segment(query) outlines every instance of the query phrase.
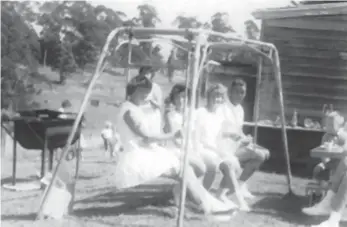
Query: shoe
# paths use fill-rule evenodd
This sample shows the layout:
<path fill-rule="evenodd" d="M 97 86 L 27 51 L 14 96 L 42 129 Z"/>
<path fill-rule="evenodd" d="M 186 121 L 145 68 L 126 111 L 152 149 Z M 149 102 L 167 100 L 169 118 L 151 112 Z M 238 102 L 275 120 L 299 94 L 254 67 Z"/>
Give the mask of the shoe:
<path fill-rule="evenodd" d="M 180 200 L 180 186 L 178 183 L 177 186 L 176 184 L 172 190 L 173 194 L 174 205 L 175 204 L 177 206 L 179 206 Z"/>
<path fill-rule="evenodd" d="M 241 191 L 245 199 L 249 199 L 251 200 L 256 198 L 249 190 L 245 182 L 241 187 Z"/>
<path fill-rule="evenodd" d="M 53 176 L 52 177 L 52 173 L 49 172 L 45 174 L 44 177 L 40 178 L 42 179 L 40 180 L 41 184 L 46 185 L 46 186 L 50 184 L 51 181 Z"/>
<path fill-rule="evenodd" d="M 246 202 L 242 202 L 238 207 L 240 211 L 246 212 L 250 212 L 251 210 L 251 208 L 249 206 Z"/>
<path fill-rule="evenodd" d="M 339 227 L 339 223 L 338 222 L 334 222 L 330 220 L 326 220 L 328 221 L 325 221 L 317 225 L 311 225 L 311 227 Z"/>
<path fill-rule="evenodd" d="M 302 212 L 306 214 L 306 215 L 313 216 L 329 215 L 331 211 L 331 210 L 330 206 L 328 206 L 325 204 L 319 203 L 311 207 L 307 207 L 302 209 Z"/>
<path fill-rule="evenodd" d="M 232 209 L 239 209 L 238 205 L 236 204 L 230 199 L 225 195 L 220 195 L 219 197 L 218 195 L 218 199 L 224 203 L 229 207 Z"/>

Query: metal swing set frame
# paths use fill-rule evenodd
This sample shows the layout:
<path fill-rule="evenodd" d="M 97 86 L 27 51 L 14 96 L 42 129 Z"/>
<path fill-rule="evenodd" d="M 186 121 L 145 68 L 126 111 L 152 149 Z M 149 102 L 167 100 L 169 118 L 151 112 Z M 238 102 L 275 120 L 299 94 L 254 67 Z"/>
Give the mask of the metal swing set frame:
<path fill-rule="evenodd" d="M 123 44 L 128 43 L 128 65 L 125 72 L 127 82 L 129 81 L 132 49 L 132 42 L 135 37 L 152 36 L 151 38 L 143 39 L 137 39 L 138 42 L 151 42 L 161 40 L 168 41 L 176 47 L 188 52 L 188 67 L 186 71 L 186 84 L 191 90 L 191 101 L 189 104 L 186 96 L 185 111 L 185 121 L 189 123 L 184 132 L 182 151 L 184 152 L 183 165 L 181 171 L 181 195 L 179 207 L 179 214 L 177 220 L 177 226 L 183 226 L 187 179 L 186 178 L 186 168 L 188 164 L 189 147 L 191 142 L 191 137 L 193 125 L 192 118 L 198 96 L 197 92 L 200 76 L 205 67 L 209 64 L 208 60 L 209 50 L 214 48 L 218 49 L 232 49 L 242 47 L 248 48 L 252 52 L 258 56 L 258 71 L 256 87 L 256 95 L 254 109 L 254 140 L 257 141 L 257 124 L 259 112 L 259 106 L 261 78 L 262 64 L 264 60 L 272 63 L 273 69 L 273 73 L 276 79 L 279 102 L 281 112 L 280 115 L 282 127 L 283 146 L 286 160 L 287 170 L 287 179 L 289 194 L 293 193 L 292 188 L 292 180 L 288 147 L 283 96 L 279 54 L 277 49 L 273 44 L 254 40 L 243 39 L 234 34 L 228 34 L 205 30 L 195 29 L 168 29 L 146 28 L 120 27 L 112 31 L 108 36 L 97 64 L 96 70 L 90 81 L 78 113 L 71 130 L 65 147 L 55 169 L 50 183 L 46 188 L 42 196 L 37 217 L 38 219 L 42 217 L 42 211 L 51 190 L 57 179 L 57 174 L 62 162 L 67 154 L 86 108 L 92 93 L 92 90 L 97 80 L 105 68 L 107 63 L 105 60 L 109 52 L 109 47 L 115 36 L 118 40 L 120 34 L 124 33 L 128 35 L 128 40 L 124 41 L 118 42 L 114 51 L 117 51 Z M 172 42 L 172 36 L 177 36 L 182 38 L 193 47 L 192 51 Z M 225 42 L 210 43 L 206 41 L 208 36 L 221 37 Z M 170 38 L 152 38 L 156 35 L 165 36 L 170 36 Z M 263 53 L 265 49 L 269 53 Z M 72 197 L 74 199 L 74 191 Z"/>

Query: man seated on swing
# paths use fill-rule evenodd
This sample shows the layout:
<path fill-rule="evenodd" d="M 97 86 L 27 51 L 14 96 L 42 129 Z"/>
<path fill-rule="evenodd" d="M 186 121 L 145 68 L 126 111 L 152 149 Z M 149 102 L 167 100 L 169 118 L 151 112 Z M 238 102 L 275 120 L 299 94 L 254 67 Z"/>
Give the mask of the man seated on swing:
<path fill-rule="evenodd" d="M 253 142 L 253 138 L 249 135 L 245 135 L 243 131 L 244 117 L 244 110 L 241 104 L 246 96 L 247 86 L 244 80 L 238 78 L 233 80 L 228 89 L 226 100 L 224 105 L 221 106 L 219 110 L 224 119 L 223 130 L 226 143 L 226 146 L 230 147 L 230 152 L 235 152 L 234 154 L 239 161 L 243 171 L 238 179 L 240 184 L 241 192 L 245 198 L 250 199 L 255 198 L 248 189 L 246 183 L 248 180 L 270 156 L 270 152 L 265 148 L 261 147 Z M 220 196 L 227 194 L 228 190 L 224 189 L 219 192 Z M 208 186 L 209 181 L 206 182 Z"/>

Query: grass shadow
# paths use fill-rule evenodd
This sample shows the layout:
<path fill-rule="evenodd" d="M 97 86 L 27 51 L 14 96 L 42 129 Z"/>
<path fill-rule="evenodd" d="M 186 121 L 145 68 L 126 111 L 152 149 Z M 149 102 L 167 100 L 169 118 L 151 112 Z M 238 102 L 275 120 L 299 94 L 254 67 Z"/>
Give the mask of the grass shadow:
<path fill-rule="evenodd" d="M 269 195 L 263 199 L 262 199 L 254 204 L 253 207 L 254 208 L 253 213 L 270 216 L 278 220 L 298 225 L 309 225 L 318 224 L 325 219 L 322 217 L 317 217 L 313 218 L 306 215 L 302 213 L 301 209 L 308 205 L 308 198 L 304 196 L 300 196 L 296 195 L 287 194 L 285 195 Z"/>
<path fill-rule="evenodd" d="M 155 185 L 151 188 L 146 185 L 146 187 L 141 187 L 141 186 L 123 191 L 113 192 L 109 192 L 89 198 L 81 200 L 76 202 L 76 205 L 98 204 L 97 205 L 89 208 L 79 208 L 75 209 L 74 214 L 79 217 L 92 216 L 107 216 L 118 215 L 133 212 L 138 209 L 150 206 L 161 207 L 168 206 L 170 200 L 172 196 L 171 191 L 166 191 L 159 185 Z"/>
<path fill-rule="evenodd" d="M 34 221 L 36 218 L 36 213 L 30 213 L 28 214 L 23 214 L 7 215 L 1 215 L 1 220 L 4 221 Z"/>
<path fill-rule="evenodd" d="M 78 178 L 78 180 L 90 180 L 100 178 L 100 176 L 85 176 L 81 175 L 83 176 L 79 175 Z"/>
<path fill-rule="evenodd" d="M 16 178 L 16 183 L 20 183 L 29 182 L 33 181 L 38 180 L 38 177 L 34 175 L 33 175 L 31 176 L 30 176 L 26 178 Z M 8 177 L 1 179 L 1 185 L 6 184 L 12 183 L 12 176 L 10 177 Z"/>

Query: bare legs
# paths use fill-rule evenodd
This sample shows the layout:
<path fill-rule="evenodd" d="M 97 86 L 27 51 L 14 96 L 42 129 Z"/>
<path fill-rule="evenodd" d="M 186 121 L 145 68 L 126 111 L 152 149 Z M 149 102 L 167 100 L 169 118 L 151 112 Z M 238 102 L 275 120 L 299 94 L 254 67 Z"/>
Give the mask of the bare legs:
<path fill-rule="evenodd" d="M 242 188 L 245 197 L 249 198 L 253 198 L 253 196 L 248 190 L 245 183 L 259 168 L 270 156 L 270 152 L 266 149 L 258 145 L 254 145 L 254 149 L 252 145 L 248 145 L 250 146 L 240 148 L 235 152 L 235 156 L 237 157 L 243 168 L 243 172 L 241 174 L 239 178 L 239 182 Z"/>
<path fill-rule="evenodd" d="M 234 162 L 230 161 L 223 161 L 225 162 L 221 163 L 219 167 L 222 173 L 223 173 L 223 177 L 220 184 L 218 195 L 221 200 L 226 202 L 229 200 L 226 195 L 229 190 L 231 190 L 235 191 L 236 197 L 238 201 L 239 205 L 239 208 L 244 211 L 249 211 L 250 209 L 246 202 L 242 193 L 240 187 L 239 183 L 237 179 L 236 173 L 240 170 L 238 164 Z"/>
<path fill-rule="evenodd" d="M 321 202 L 311 207 L 303 209 L 303 212 L 309 215 L 323 215 L 327 214 L 330 215 L 328 220 L 315 227 L 338 227 L 341 219 L 341 215 L 343 210 L 347 204 L 347 157 L 342 159 L 339 164 L 334 174 L 331 178 L 331 187 L 328 191 L 326 195 Z"/>
<path fill-rule="evenodd" d="M 220 201 L 214 197 L 205 189 L 201 183 L 201 182 L 196 176 L 192 167 L 188 166 L 186 175 L 187 179 L 187 191 L 192 198 L 193 201 L 200 205 L 202 209 L 205 214 L 211 214 L 215 212 L 225 212 L 229 211 L 232 207 L 229 206 Z M 175 201 L 177 204 L 178 200 L 178 196 L 177 192 L 179 191 L 179 185 L 180 184 L 176 185 L 174 190 L 175 196 Z"/>

